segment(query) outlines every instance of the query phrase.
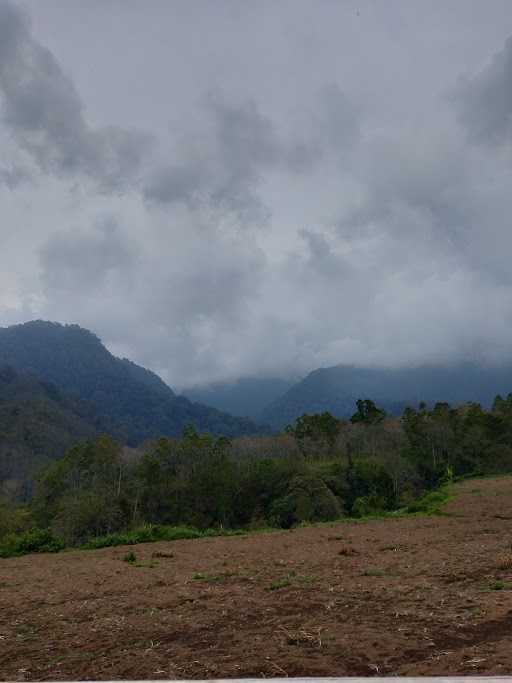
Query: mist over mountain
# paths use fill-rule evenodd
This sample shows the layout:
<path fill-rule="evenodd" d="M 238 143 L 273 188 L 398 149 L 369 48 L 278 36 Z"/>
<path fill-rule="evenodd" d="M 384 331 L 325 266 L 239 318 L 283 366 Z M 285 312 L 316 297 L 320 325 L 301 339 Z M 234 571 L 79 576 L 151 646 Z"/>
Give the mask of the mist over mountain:
<path fill-rule="evenodd" d="M 304 376 L 313 369 L 342 363 L 359 367 L 398 367 L 481 358 L 484 362 L 509 362 L 512 348 L 510 254 L 512 106 L 512 21 L 509 0 L 438 3 L 321 2 L 318 9 L 305 0 L 260 3 L 214 2 L 60 2 L 56 0 L 0 0 L 0 198 L 4 225 L 0 255 L 0 326 L 40 319 L 73 322 L 97 332 L 109 349 L 157 372 L 172 387 L 195 387 L 239 377 Z"/>
<path fill-rule="evenodd" d="M 356 400 L 360 398 L 370 398 L 391 414 L 400 414 L 407 405 L 417 405 L 421 400 L 431 404 L 439 401 L 448 402 L 455 405 L 467 402 L 479 402 L 485 407 L 489 407 L 497 393 L 507 395 L 512 389 L 512 366 L 486 366 L 470 363 L 460 363 L 448 366 L 426 366 L 393 369 L 361 368 L 342 365 L 315 370 L 264 409 L 260 418 L 275 428 L 282 428 L 304 413 L 330 412 L 335 416 L 348 418 L 354 413 Z"/>
<path fill-rule="evenodd" d="M 191 423 L 201 431 L 230 436 L 260 433 L 263 429 L 250 421 L 235 417 L 215 409 L 194 403 L 176 394 L 155 374 L 126 359 L 115 358 L 103 345 L 96 335 L 78 326 L 41 321 L 32 322 L 0 329 L 0 364 L 8 365 L 22 372 L 28 372 L 47 382 L 51 382 L 64 391 L 91 403 L 102 417 L 112 422 L 115 436 L 130 444 L 136 444 L 148 438 L 179 435 L 187 424 Z"/>
<path fill-rule="evenodd" d="M 282 396 L 295 384 L 297 380 L 274 377 L 244 377 L 230 382 L 219 382 L 206 385 L 201 385 L 184 390 L 183 395 L 190 399 L 230 413 L 237 416 L 246 417 L 259 421 L 262 412 L 269 404 Z"/>

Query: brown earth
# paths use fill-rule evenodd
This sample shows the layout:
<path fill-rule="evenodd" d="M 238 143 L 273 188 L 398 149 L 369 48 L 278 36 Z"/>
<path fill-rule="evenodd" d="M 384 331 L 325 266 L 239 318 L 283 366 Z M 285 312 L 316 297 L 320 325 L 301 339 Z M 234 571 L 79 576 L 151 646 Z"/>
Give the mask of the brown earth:
<path fill-rule="evenodd" d="M 201 539 L 0 560 L 0 676 L 2 680 L 138 679 L 294 676 L 512 674 L 512 477 L 492 479 L 467 481 L 456 486 L 456 498 L 445 507 L 448 516 L 391 519 L 361 523 L 346 523 L 243 537 Z M 136 552 L 136 566 L 122 560 L 129 550 Z"/>

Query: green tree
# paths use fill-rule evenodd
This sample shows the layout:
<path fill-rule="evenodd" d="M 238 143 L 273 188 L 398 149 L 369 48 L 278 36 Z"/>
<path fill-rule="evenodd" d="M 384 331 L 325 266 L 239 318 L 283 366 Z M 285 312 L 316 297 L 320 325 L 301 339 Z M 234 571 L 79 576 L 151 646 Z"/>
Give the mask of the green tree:
<path fill-rule="evenodd" d="M 377 407 L 373 401 L 369 399 L 358 399 L 356 402 L 357 409 L 350 419 L 353 424 L 361 423 L 367 425 L 376 425 L 383 421 L 386 416 L 385 411 Z"/>
<path fill-rule="evenodd" d="M 337 438 L 344 423 L 326 411 L 318 414 L 304 414 L 296 420 L 295 425 L 288 425 L 285 431 L 295 437 L 302 453 L 305 454 L 309 449 L 322 452 L 326 450 L 329 455 L 333 454 Z"/>

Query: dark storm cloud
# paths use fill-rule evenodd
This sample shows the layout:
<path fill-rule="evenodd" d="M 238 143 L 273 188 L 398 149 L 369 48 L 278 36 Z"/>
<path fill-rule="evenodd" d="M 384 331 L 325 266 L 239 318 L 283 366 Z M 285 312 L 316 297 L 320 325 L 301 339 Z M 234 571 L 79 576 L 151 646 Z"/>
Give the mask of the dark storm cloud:
<path fill-rule="evenodd" d="M 505 142 L 512 143 L 512 37 L 509 37 L 502 50 L 495 54 L 490 63 L 474 76 L 461 78 L 453 94 L 453 99 L 456 106 L 460 122 L 467 130 L 471 140 L 475 142 L 493 145 L 498 145 Z"/>
<path fill-rule="evenodd" d="M 0 83 L 2 119 L 21 147 L 27 151 L 43 171 L 64 176 L 84 174 L 106 189 L 118 189 L 136 177 L 151 140 L 148 135 L 115 127 L 92 128 L 87 122 L 83 104 L 71 81 L 65 74 L 51 52 L 34 40 L 27 16 L 17 7 L 6 1 L 0 3 Z"/>

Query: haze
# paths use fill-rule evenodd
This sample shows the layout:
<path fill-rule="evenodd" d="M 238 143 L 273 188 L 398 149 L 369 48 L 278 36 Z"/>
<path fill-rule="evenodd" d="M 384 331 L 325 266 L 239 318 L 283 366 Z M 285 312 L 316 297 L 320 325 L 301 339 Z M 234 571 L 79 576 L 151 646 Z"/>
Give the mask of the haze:
<path fill-rule="evenodd" d="M 115 354 L 127 356 L 161 374 L 175 388 L 245 376 L 294 376 L 325 365 L 397 366 L 470 360 L 492 364 L 511 361 L 512 197 L 512 14 L 509 0 L 431 2 L 298 0 L 266 1 L 54 0 L 0 1 L 0 195 L 2 214 L 0 261 L 0 326 L 38 318 L 77 323 L 95 331 Z"/>

